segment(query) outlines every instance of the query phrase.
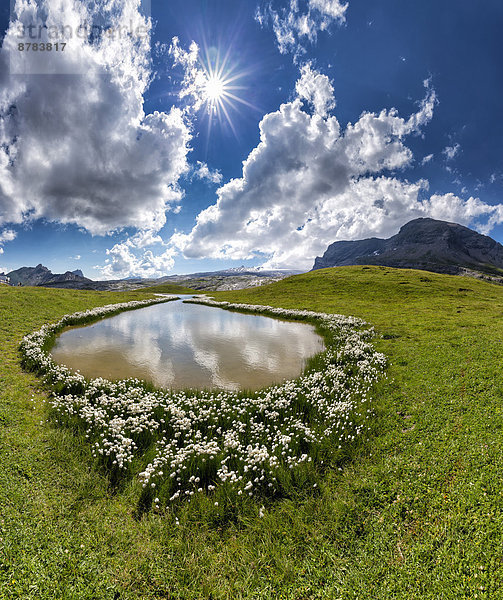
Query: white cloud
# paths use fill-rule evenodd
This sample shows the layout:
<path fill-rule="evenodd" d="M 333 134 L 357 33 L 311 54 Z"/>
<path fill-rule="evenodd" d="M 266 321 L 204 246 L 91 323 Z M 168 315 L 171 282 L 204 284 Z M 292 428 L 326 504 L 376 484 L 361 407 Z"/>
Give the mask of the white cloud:
<path fill-rule="evenodd" d="M 78 255 L 78 254 L 74 256 L 69 257 L 73 260 L 81 260 L 81 255 Z"/>
<path fill-rule="evenodd" d="M 75 30 L 80 22 L 93 21 L 91 4 L 70 0 L 42 0 L 16 3 L 17 16 L 13 18 L 4 38 L 0 69 L 0 223 L 18 223 L 28 219 L 43 217 L 64 223 L 74 223 L 97 235 L 124 226 L 158 230 L 166 223 L 166 212 L 181 199 L 178 178 L 188 170 L 187 156 L 190 133 L 183 112 L 174 107 L 168 112 L 145 114 L 143 105 L 144 95 L 152 76 L 150 61 L 150 21 L 141 15 L 138 0 L 107 4 L 114 27 L 144 27 L 145 36 L 104 36 L 91 43 L 76 36 L 69 40 L 64 51 L 58 54 L 57 72 L 70 74 L 27 76 L 9 75 L 9 58 L 15 61 L 22 54 L 23 65 L 10 65 L 16 72 L 20 66 L 40 67 L 41 53 L 17 52 L 19 26 L 42 23 L 42 13 L 47 13 L 49 22 L 62 26 L 70 23 Z M 45 52 L 44 61 L 56 60 L 56 53 Z M 31 60 L 40 62 L 31 66 Z"/>
<path fill-rule="evenodd" d="M 138 252 L 136 247 L 129 240 L 125 242 L 116 244 L 112 248 L 107 250 L 108 257 L 105 261 L 105 265 L 96 267 L 105 279 L 116 279 L 130 277 L 155 278 L 166 275 L 174 266 L 174 258 L 176 251 L 172 248 L 166 249 L 163 253 L 155 255 L 152 250 L 142 250 Z"/>
<path fill-rule="evenodd" d="M 204 71 L 201 67 L 199 56 L 199 47 L 196 42 L 192 41 L 189 50 L 185 50 L 180 44 L 178 37 L 174 37 L 168 49 L 168 54 L 171 58 L 175 67 L 180 65 L 183 70 L 184 76 L 180 86 L 179 94 L 179 98 L 188 100 L 187 111 L 197 111 L 202 107 L 205 101 L 205 91 L 207 88 L 208 79 Z"/>
<path fill-rule="evenodd" d="M 450 161 L 452 160 L 459 154 L 461 147 L 459 143 L 454 144 L 456 145 L 451 146 L 447 146 L 442 152 L 446 158 L 446 160 Z"/>
<path fill-rule="evenodd" d="M 141 230 L 124 241 L 116 244 L 106 251 L 107 257 L 105 264 L 96 266 L 104 279 L 113 279 L 129 277 L 156 278 L 166 275 L 174 266 L 174 258 L 178 252 L 173 246 L 169 246 L 154 230 Z M 153 251 L 153 246 L 161 246 L 167 248 L 159 254 Z"/>
<path fill-rule="evenodd" d="M 432 161 L 434 157 L 434 154 L 429 154 L 422 159 L 421 164 L 422 165 L 424 166 L 425 165 Z"/>
<path fill-rule="evenodd" d="M 223 177 L 220 171 L 216 170 L 211 170 L 206 163 L 199 161 L 198 160 L 193 170 L 193 177 L 198 179 L 205 180 L 211 183 L 216 184 L 221 184 Z"/>
<path fill-rule="evenodd" d="M 16 232 L 12 230 L 7 229 L 0 232 L 0 254 L 4 253 L 3 245 L 7 242 L 12 241 L 17 237 L 17 233 Z"/>
<path fill-rule="evenodd" d="M 163 240 L 155 231 L 149 230 L 141 230 L 127 240 L 128 247 L 137 248 L 142 248 L 149 247 L 155 245 L 166 245 Z"/>
<path fill-rule="evenodd" d="M 348 3 L 342 3 L 338 0 L 309 0 L 309 8 L 312 10 L 317 10 L 325 17 L 332 18 L 330 19 L 345 21 L 345 14 L 348 7 Z"/>
<path fill-rule="evenodd" d="M 477 198 L 470 197 L 468 200 L 463 200 L 452 193 L 441 195 L 432 195 L 430 199 L 423 202 L 424 209 L 428 216 L 438 219 L 458 223 L 464 225 L 474 224 L 477 230 L 487 235 L 496 224 L 503 222 L 503 205 L 489 205 Z M 477 222 L 478 219 L 484 219 L 486 222 Z"/>
<path fill-rule="evenodd" d="M 16 232 L 12 230 L 5 230 L 0 233 L 0 244 L 2 244 L 9 241 L 13 241 L 17 236 Z"/>
<path fill-rule="evenodd" d="M 264 9 L 257 9 L 256 19 L 262 26 L 271 25 L 275 34 L 278 47 L 282 55 L 291 52 L 297 57 L 306 52 L 302 44 L 306 40 L 311 43 L 315 43 L 319 32 L 327 30 L 334 22 L 341 24 L 345 22 L 345 16 L 349 3 L 343 3 L 338 0 L 290 0 L 289 7 L 275 10 L 271 1 Z"/>
<path fill-rule="evenodd" d="M 306 101 L 313 107 L 314 111 L 324 117 L 335 107 L 334 89 L 330 80 L 327 76 L 312 69 L 312 63 L 307 63 L 301 67 L 301 77 L 296 84 L 296 91 L 299 98 Z"/>
<path fill-rule="evenodd" d="M 301 99 L 297 98 L 264 117 L 260 124 L 260 142 L 244 162 L 242 178 L 232 180 L 217 190 L 218 201 L 198 215 L 195 228 L 188 234 L 176 233 L 171 240 L 189 258 L 202 257 L 245 259 L 267 255 L 266 267 L 310 268 L 316 256 L 324 252 L 328 244 L 337 240 L 393 235 L 408 220 L 422 216 L 453 218 L 468 223 L 480 218 L 498 218 L 497 209 L 474 199 L 466 201 L 451 195 L 426 197 L 428 181 L 411 182 L 399 179 L 392 173 L 411 165 L 413 158 L 412 151 L 404 144 L 407 136 L 418 135 L 432 117 L 436 99 L 434 91 L 430 88 L 416 113 L 407 118 L 400 117 L 395 109 L 383 110 L 379 113 L 363 113 L 357 122 L 342 129 L 336 117 L 325 113 L 334 100 L 327 93 L 327 80 L 310 67 L 302 69 L 301 83 L 297 88 L 303 98 L 311 98 L 314 114 L 308 114 L 302 107 Z M 320 81 L 320 100 L 306 82 Z"/>

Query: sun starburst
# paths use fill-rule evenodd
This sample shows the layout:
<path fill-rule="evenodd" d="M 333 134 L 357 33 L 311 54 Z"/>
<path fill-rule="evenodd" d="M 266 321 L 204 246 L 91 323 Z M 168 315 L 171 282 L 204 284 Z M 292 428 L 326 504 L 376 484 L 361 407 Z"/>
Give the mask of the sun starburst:
<path fill-rule="evenodd" d="M 208 104 L 214 104 L 224 97 L 226 93 L 225 85 L 225 81 L 217 76 L 212 76 L 208 78 L 205 84 L 204 92 L 205 99 Z"/>
<path fill-rule="evenodd" d="M 203 76 L 201 87 L 202 103 L 206 109 L 208 117 L 208 131 L 210 132 L 214 119 L 221 123 L 226 122 L 237 137 L 236 127 L 231 117 L 231 112 L 237 110 L 239 104 L 258 110 L 255 106 L 242 97 L 242 92 L 248 88 L 240 83 L 242 79 L 246 76 L 247 72 L 243 71 L 237 71 L 236 67 L 230 64 L 230 50 L 222 57 L 218 49 L 205 47 L 204 56 L 200 58 L 200 66 Z"/>

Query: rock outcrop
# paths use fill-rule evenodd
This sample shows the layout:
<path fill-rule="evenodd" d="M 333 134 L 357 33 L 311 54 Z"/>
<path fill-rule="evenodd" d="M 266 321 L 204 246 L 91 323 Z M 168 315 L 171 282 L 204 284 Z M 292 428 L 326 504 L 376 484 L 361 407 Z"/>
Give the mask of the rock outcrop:
<path fill-rule="evenodd" d="M 449 274 L 459 274 L 467 269 L 499 276 L 503 276 L 503 245 L 490 238 L 461 225 L 427 218 L 420 218 L 409 222 L 400 229 L 399 233 L 388 239 L 371 238 L 359 241 L 342 241 L 331 244 L 323 256 L 316 258 L 313 270 L 329 267 L 356 265 L 376 265 L 403 268 L 420 269 Z"/>
<path fill-rule="evenodd" d="M 67 284 L 86 284 L 93 282 L 89 279 L 84 277 L 81 270 L 77 270 L 72 272 L 68 271 L 63 274 L 54 274 L 46 267 L 39 263 L 36 267 L 23 267 L 6 274 L 10 279 L 11 285 L 35 286 L 54 287 L 73 287 Z"/>

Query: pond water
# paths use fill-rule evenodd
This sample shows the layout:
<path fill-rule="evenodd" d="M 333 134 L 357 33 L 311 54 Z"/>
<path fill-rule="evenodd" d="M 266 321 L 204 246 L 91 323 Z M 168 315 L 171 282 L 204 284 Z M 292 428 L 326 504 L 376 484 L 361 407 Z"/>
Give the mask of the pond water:
<path fill-rule="evenodd" d="M 51 353 L 57 363 L 64 364 L 90 378 L 101 377 L 114 380 L 135 377 L 152 382 L 158 387 L 175 389 L 196 388 L 221 388 L 230 390 L 247 389 L 253 390 L 297 377 L 302 373 L 308 359 L 324 349 L 323 340 L 312 325 L 228 311 L 219 308 L 173 301 L 123 313 L 87 326 L 68 328 L 57 338 Z"/>

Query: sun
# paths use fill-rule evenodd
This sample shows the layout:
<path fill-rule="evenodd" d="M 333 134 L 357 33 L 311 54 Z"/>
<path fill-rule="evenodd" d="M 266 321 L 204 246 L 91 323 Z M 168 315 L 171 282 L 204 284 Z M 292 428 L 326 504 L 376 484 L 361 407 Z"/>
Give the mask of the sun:
<path fill-rule="evenodd" d="M 236 130 L 231 116 L 232 112 L 237 110 L 237 105 L 244 105 L 250 108 L 256 109 L 256 107 L 242 97 L 243 93 L 247 88 L 242 85 L 242 79 L 246 77 L 248 71 L 237 71 L 236 67 L 232 65 L 231 49 L 224 55 L 216 48 L 205 48 L 205 52 L 200 59 L 200 72 L 202 76 L 200 83 L 200 97 L 208 117 L 208 133 L 211 129 L 212 123 L 216 119 L 219 123 L 227 122 L 237 138 Z"/>
<path fill-rule="evenodd" d="M 217 75 L 212 75 L 206 79 L 204 90 L 204 94 L 206 102 L 210 104 L 215 104 L 226 95 L 226 86 L 225 82 L 222 78 Z"/>

